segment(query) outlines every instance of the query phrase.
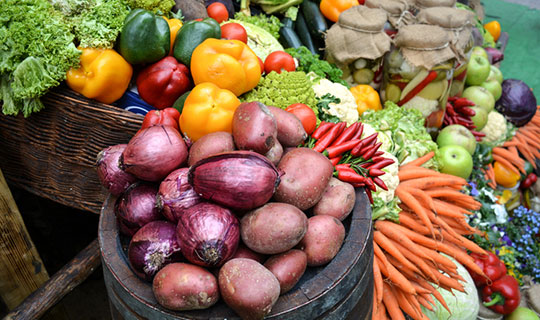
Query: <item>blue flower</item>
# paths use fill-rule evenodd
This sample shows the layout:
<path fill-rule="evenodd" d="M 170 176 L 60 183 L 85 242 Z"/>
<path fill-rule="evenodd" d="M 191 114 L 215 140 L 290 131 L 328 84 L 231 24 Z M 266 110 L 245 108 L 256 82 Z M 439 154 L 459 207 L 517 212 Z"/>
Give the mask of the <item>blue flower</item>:
<path fill-rule="evenodd" d="M 474 197 L 478 196 L 479 192 L 477 189 L 477 186 L 475 182 L 471 181 L 470 180 L 469 184 L 471 187 L 470 195 Z"/>

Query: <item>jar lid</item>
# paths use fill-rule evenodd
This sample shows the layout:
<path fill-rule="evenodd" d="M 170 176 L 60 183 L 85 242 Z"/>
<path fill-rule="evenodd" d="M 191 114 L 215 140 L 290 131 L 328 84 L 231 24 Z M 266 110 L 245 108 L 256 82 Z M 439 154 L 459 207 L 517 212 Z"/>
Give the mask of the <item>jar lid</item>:
<path fill-rule="evenodd" d="M 416 6 L 416 7 L 420 9 L 434 7 L 454 7 L 456 3 L 456 0 L 415 0 Z"/>
<path fill-rule="evenodd" d="M 414 20 L 414 16 L 409 11 L 409 2 L 406 0 L 366 0 L 364 6 L 371 8 L 380 8 L 388 13 L 388 19 L 394 28 L 397 28 L 401 25 L 411 24 Z"/>

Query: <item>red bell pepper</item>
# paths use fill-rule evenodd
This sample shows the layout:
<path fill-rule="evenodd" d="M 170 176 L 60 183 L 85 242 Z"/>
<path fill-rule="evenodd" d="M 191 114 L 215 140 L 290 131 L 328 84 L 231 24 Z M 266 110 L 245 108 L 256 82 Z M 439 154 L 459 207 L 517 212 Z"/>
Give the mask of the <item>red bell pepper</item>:
<path fill-rule="evenodd" d="M 137 78 L 137 86 L 140 97 L 146 102 L 158 109 L 163 109 L 172 106 L 177 99 L 191 88 L 191 82 L 189 77 L 190 73 L 188 68 L 184 65 L 180 63 L 172 56 L 168 56 L 157 62 L 149 66 L 140 72 Z"/>
<path fill-rule="evenodd" d="M 471 257 L 473 258 L 475 262 L 482 270 L 487 277 L 482 276 L 474 272 L 469 269 L 472 278 L 477 286 L 481 286 L 483 285 L 492 283 L 497 280 L 503 276 L 507 274 L 507 269 L 505 265 L 494 253 L 486 251 L 487 255 L 483 255 L 476 253 L 471 253 Z"/>
<path fill-rule="evenodd" d="M 492 285 L 483 287 L 482 292 L 483 305 L 498 313 L 505 315 L 509 314 L 515 310 L 519 305 L 521 296 L 520 293 L 518 281 L 513 277 L 509 275 L 504 275 L 493 283 Z"/>
<path fill-rule="evenodd" d="M 162 110 L 152 110 L 147 113 L 144 118 L 142 124 L 141 129 L 145 129 L 154 125 L 160 125 L 171 126 L 178 130 L 179 130 L 179 121 L 180 113 L 177 109 L 173 108 L 166 108 Z"/>

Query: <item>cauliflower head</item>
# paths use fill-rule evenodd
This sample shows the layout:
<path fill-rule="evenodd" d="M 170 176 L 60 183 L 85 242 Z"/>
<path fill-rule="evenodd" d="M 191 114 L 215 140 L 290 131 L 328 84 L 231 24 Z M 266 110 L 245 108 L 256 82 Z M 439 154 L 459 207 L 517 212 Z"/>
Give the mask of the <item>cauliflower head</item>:
<path fill-rule="evenodd" d="M 376 143 L 377 143 L 381 142 L 382 144 L 379 149 L 379 150 L 387 152 L 390 152 L 393 148 L 393 143 L 391 137 L 390 139 L 391 132 L 385 131 L 378 131 L 369 124 L 365 123 L 362 125 L 364 126 L 361 138 L 363 139 L 364 138 L 368 137 L 374 133 L 378 132 L 377 139 Z"/>
<path fill-rule="evenodd" d="M 394 160 L 394 163 L 381 170 L 387 172 L 380 177 L 389 189 L 387 191 L 377 186 L 377 190 L 374 194 L 374 197 L 378 197 L 382 199 L 386 204 L 392 201 L 394 197 L 395 191 L 400 181 L 398 175 L 399 167 L 399 163 L 396 157 L 395 157 L 390 153 L 385 151 L 382 157 L 388 158 Z"/>
<path fill-rule="evenodd" d="M 488 113 L 488 119 L 486 124 L 480 132 L 487 134 L 482 140 L 489 143 L 499 144 L 498 143 L 503 141 L 506 137 L 507 127 L 507 121 L 504 116 L 496 111 L 492 111 Z"/>
<path fill-rule="evenodd" d="M 330 94 L 340 99 L 340 104 L 332 103 L 329 104 L 329 109 L 322 111 L 334 116 L 338 117 L 341 121 L 345 121 L 349 125 L 357 122 L 359 117 L 357 109 L 357 105 L 354 97 L 347 87 L 341 84 L 333 82 L 327 79 L 322 79 L 312 85 L 315 95 L 319 98 L 327 94 Z"/>
<path fill-rule="evenodd" d="M 426 99 L 417 95 L 417 96 L 414 97 L 409 101 L 403 105 L 403 108 L 408 109 L 414 109 L 419 110 L 422 114 L 424 118 L 427 118 L 432 112 L 436 111 L 440 103 L 436 100 L 432 100 Z"/>

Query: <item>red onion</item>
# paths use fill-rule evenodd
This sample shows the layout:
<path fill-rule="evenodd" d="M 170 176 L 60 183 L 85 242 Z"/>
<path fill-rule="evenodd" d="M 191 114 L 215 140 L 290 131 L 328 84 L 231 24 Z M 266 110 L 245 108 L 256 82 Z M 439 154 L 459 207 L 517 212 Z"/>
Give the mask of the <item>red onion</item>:
<path fill-rule="evenodd" d="M 123 165 L 126 171 L 136 176 L 137 178 L 148 181 L 157 181 L 161 180 L 174 170 L 182 165 L 187 160 L 188 152 L 185 142 L 179 132 L 175 128 L 168 126 L 156 125 L 145 129 L 140 130 L 129 142 L 123 154 Z"/>
<path fill-rule="evenodd" d="M 96 163 L 98 176 L 101 183 L 111 194 L 118 196 L 124 192 L 127 188 L 137 180 L 136 177 L 122 170 L 120 164 L 120 158 L 127 144 L 120 144 L 108 147 L 99 152 Z"/>
<path fill-rule="evenodd" d="M 128 250 L 128 259 L 131 267 L 137 276 L 150 282 L 154 275 L 164 266 L 172 262 L 176 262 L 181 260 L 181 252 L 180 247 L 177 241 L 175 225 L 169 222 L 163 221 L 153 221 L 142 227 L 132 238 Z"/>
<path fill-rule="evenodd" d="M 203 201 L 188 182 L 188 174 L 189 168 L 182 168 L 174 171 L 170 174 L 161 182 L 157 199 L 157 203 L 158 207 L 162 208 L 163 215 L 172 222 L 176 223 L 183 212 L 195 205 Z"/>
<path fill-rule="evenodd" d="M 266 203 L 271 198 L 280 182 L 279 173 L 275 166 L 265 157 L 257 153 L 249 151 L 233 151 L 219 154 L 203 159 L 194 164 L 190 169 L 188 178 L 195 191 L 204 198 L 233 209 L 246 210 L 250 210 L 258 207 Z"/>
<path fill-rule="evenodd" d="M 156 203 L 157 187 L 155 186 L 143 183 L 136 183 L 131 185 L 122 196 L 118 198 L 115 204 L 115 212 L 119 221 L 120 231 L 124 234 L 131 236 L 139 229 L 151 221 L 162 220 L 162 216 L 157 208 Z"/>
<path fill-rule="evenodd" d="M 495 48 L 488 47 L 484 49 L 488 55 L 489 60 L 491 64 L 494 64 L 504 59 L 504 54 L 499 50 Z"/>
<path fill-rule="evenodd" d="M 240 237 L 239 232 L 239 220 L 227 209 L 212 203 L 200 203 L 187 210 L 179 219 L 177 229 L 177 237 L 183 254 L 186 259 L 195 264 L 208 267 L 215 266 L 219 266 L 232 257 L 237 249 Z"/>

